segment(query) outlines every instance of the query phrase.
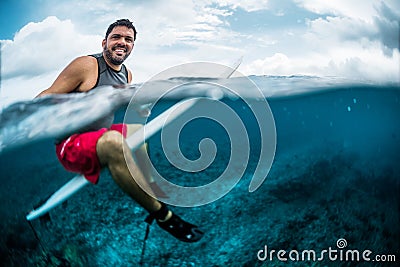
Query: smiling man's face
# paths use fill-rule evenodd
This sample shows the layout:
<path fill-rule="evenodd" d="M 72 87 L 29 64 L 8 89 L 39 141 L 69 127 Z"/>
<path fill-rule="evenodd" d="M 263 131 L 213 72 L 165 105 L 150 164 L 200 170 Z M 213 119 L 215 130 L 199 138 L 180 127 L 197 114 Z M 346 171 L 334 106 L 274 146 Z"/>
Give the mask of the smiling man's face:
<path fill-rule="evenodd" d="M 116 26 L 111 32 L 106 39 L 103 40 L 102 44 L 105 57 L 108 63 L 116 67 L 122 64 L 125 60 L 130 54 L 134 46 L 134 30 L 124 26 Z"/>

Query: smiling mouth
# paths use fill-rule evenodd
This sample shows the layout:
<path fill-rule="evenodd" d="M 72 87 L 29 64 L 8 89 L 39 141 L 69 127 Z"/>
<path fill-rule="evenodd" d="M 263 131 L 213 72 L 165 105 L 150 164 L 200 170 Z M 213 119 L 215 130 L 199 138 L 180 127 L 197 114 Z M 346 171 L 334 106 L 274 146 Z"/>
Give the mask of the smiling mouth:
<path fill-rule="evenodd" d="M 114 51 L 119 55 L 121 55 L 127 52 L 126 49 L 127 48 L 116 47 L 118 48 L 113 48 L 113 52 Z"/>

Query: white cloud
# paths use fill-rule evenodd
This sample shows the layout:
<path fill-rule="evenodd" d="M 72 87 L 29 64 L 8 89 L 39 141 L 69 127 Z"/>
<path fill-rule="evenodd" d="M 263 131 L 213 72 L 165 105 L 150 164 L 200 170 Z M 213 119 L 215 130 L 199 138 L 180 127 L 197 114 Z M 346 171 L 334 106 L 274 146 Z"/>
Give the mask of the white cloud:
<path fill-rule="evenodd" d="M 85 35 L 78 32 L 72 21 L 68 20 L 61 21 L 57 18 L 52 16 L 38 23 L 30 23 L 25 26 L 15 35 L 13 40 L 2 41 L 2 66 L 1 105 L 3 106 L 14 101 L 31 99 L 41 91 L 49 87 L 63 68 L 78 55 L 84 55 L 93 53 L 101 50 L 101 43 L 102 37 L 98 35 Z"/>
<path fill-rule="evenodd" d="M 228 7 L 234 9 L 241 8 L 246 11 L 249 12 L 257 11 L 262 10 L 268 9 L 269 5 L 269 0 L 245 0 L 247 1 L 239 0 L 210 0 L 206 2 L 209 4 L 216 4 L 220 6 L 221 7 Z"/>
<path fill-rule="evenodd" d="M 367 21 L 372 21 L 374 15 L 376 15 L 375 5 L 381 1 L 379 0 L 350 0 L 352 1 L 344 0 L 327 1 L 325 0 L 294 0 L 298 5 L 318 14 L 329 14 L 339 16 L 343 16 L 357 19 L 361 19 Z"/>
<path fill-rule="evenodd" d="M 40 75 L 32 76 L 31 77 L 23 76 L 15 77 L 11 79 L 6 79 L 2 81 L 2 89 L 0 92 L 0 99 L 1 97 L 0 105 L 0 109 L 14 102 L 19 101 L 29 100 L 34 98 L 39 92 L 49 87 L 50 83 L 56 78 L 58 74 L 58 70 L 55 71 L 47 72 Z"/>
<path fill-rule="evenodd" d="M 358 18 L 342 17 L 328 17 L 325 19 L 320 18 L 309 22 L 309 30 L 304 36 L 306 42 L 312 50 L 331 58 L 329 66 L 336 75 L 347 76 L 359 76 L 356 78 L 363 78 L 375 80 L 381 80 L 388 79 L 392 81 L 399 81 L 399 49 L 398 45 L 399 35 L 399 25 L 397 20 L 400 16 L 393 14 L 394 18 L 388 18 L 384 16 L 381 9 L 377 9 L 377 14 L 373 20 L 362 20 Z"/>
<path fill-rule="evenodd" d="M 38 23 L 29 23 L 18 32 L 12 41 L 3 42 L 2 50 L 3 70 L 2 75 L 4 79 L 20 76 L 25 76 L 30 77 L 42 74 L 46 72 L 55 70 L 66 64 L 78 54 L 90 53 L 94 47 L 101 47 L 101 36 L 82 35 L 77 32 L 72 22 L 68 20 L 61 21 L 55 17 L 49 17 Z"/>
<path fill-rule="evenodd" d="M 344 42 L 351 41 L 362 43 L 366 40 L 372 42 L 379 41 L 382 45 L 382 50 L 388 55 L 392 54 L 390 50 L 399 49 L 399 27 L 400 13 L 396 13 L 389 9 L 386 5 L 383 4 L 378 10 L 378 14 L 371 20 L 365 21 L 358 19 L 347 17 L 335 17 L 319 18 L 309 22 L 310 31 L 306 34 L 315 36 L 315 39 L 333 39 Z"/>
<path fill-rule="evenodd" d="M 376 16 L 374 20 L 374 25 L 375 23 L 377 29 L 376 38 L 381 41 L 384 46 L 388 50 L 395 49 L 399 49 L 400 31 L 399 27 L 400 17 L 400 2 L 396 2 L 398 3 L 398 9 L 393 9 L 389 6 L 383 3 L 381 5 L 378 10 L 380 16 Z M 390 54 L 390 51 L 385 51 L 386 54 Z"/>
<path fill-rule="evenodd" d="M 343 48 L 339 48 L 327 50 L 325 55 L 318 53 L 309 53 L 305 55 L 296 57 L 290 57 L 281 53 L 277 53 L 271 56 L 256 60 L 248 64 L 241 69 L 243 73 L 247 74 L 266 75 L 300 75 L 334 76 L 356 80 L 373 81 L 378 82 L 399 81 L 400 77 L 399 66 L 400 59 L 399 52 L 395 51 L 392 58 L 384 56 L 379 46 L 372 48 L 361 50 L 356 47 L 349 47 Z"/>
<path fill-rule="evenodd" d="M 367 38 L 376 32 L 376 30 L 373 23 L 366 23 L 360 20 L 356 20 L 346 17 L 329 17 L 329 15 L 326 19 L 320 18 L 309 22 L 309 32 L 305 35 L 311 35 L 318 39 L 325 40 L 329 39 L 339 41 L 359 41 L 363 38 Z"/>
<path fill-rule="evenodd" d="M 315 1 L 315 6 L 313 1 L 301 1 L 302 5 L 315 12 L 332 15 L 308 21 L 306 31 L 298 32 L 296 37 L 280 36 L 277 40 L 276 46 L 271 46 L 270 51 L 274 48 L 275 52 L 253 61 L 241 69 L 247 74 L 288 75 L 299 74 L 326 76 L 330 75 L 349 78 L 383 82 L 384 81 L 393 81 L 398 82 L 400 78 L 399 62 L 400 62 L 398 45 L 399 35 L 398 14 L 391 10 L 384 4 L 379 1 L 363 1 L 362 7 L 356 8 L 359 2 L 346 3 L 348 1 Z M 283 48 L 288 42 L 292 42 L 291 49 Z M 263 54 L 262 49 L 255 49 L 254 53 Z"/>
<path fill-rule="evenodd" d="M 372 48 L 361 51 L 357 49 L 349 49 L 342 51 L 336 51 L 337 59 L 335 57 L 335 53 L 332 53 L 332 59 L 326 67 L 325 72 L 330 72 L 337 76 L 363 80 L 384 82 L 390 81 L 395 82 L 400 82 L 400 72 L 399 65 L 400 59 L 398 51 L 394 51 L 393 56 L 389 57 L 384 56 L 380 47 Z"/>

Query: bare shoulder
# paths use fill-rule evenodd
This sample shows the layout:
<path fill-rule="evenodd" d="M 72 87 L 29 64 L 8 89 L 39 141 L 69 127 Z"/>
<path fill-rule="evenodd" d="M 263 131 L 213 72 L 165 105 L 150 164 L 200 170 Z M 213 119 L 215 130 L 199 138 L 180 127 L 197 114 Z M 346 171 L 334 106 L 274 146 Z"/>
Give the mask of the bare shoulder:
<path fill-rule="evenodd" d="M 91 90 L 95 85 L 97 81 L 98 70 L 97 69 L 97 61 L 94 57 L 88 56 L 83 56 L 76 58 L 67 66 L 63 70 L 59 75 L 52 85 L 47 89 L 41 92 L 38 96 L 50 94 L 58 94 L 74 92 L 74 91 L 83 92 Z"/>
<path fill-rule="evenodd" d="M 128 75 L 128 83 L 131 83 L 132 81 L 132 73 L 130 69 L 128 68 L 127 67 Z"/>
<path fill-rule="evenodd" d="M 93 71 L 97 69 L 97 59 L 91 56 L 80 56 L 73 60 L 67 67 L 68 68 L 72 68 L 73 70 L 84 71 Z"/>
<path fill-rule="evenodd" d="M 71 70 L 67 71 L 71 73 L 71 76 L 78 77 L 79 79 L 79 84 L 75 90 L 83 92 L 92 89 L 95 85 L 97 81 L 98 71 L 98 67 L 97 58 L 90 56 L 81 56 L 72 61 L 68 67 Z"/>
<path fill-rule="evenodd" d="M 97 67 L 97 61 L 95 57 L 91 56 L 90 56 L 84 55 L 86 56 L 81 56 L 76 58 L 73 62 L 82 63 L 93 65 L 96 65 Z"/>

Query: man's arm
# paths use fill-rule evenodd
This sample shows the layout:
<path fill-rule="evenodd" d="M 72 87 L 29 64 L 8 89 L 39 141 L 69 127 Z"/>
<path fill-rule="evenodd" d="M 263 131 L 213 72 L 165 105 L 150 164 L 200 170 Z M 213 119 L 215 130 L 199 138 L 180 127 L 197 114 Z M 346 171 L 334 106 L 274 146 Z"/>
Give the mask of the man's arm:
<path fill-rule="evenodd" d="M 88 91 L 94 87 L 96 83 L 97 79 L 97 62 L 95 58 L 90 56 L 83 56 L 77 58 L 70 63 L 59 75 L 52 85 L 47 89 L 41 92 L 37 97 L 50 94 L 64 94 L 69 93 L 75 90 L 81 92 Z"/>

